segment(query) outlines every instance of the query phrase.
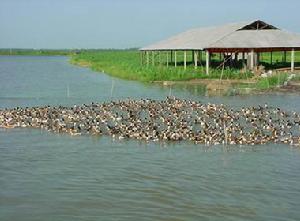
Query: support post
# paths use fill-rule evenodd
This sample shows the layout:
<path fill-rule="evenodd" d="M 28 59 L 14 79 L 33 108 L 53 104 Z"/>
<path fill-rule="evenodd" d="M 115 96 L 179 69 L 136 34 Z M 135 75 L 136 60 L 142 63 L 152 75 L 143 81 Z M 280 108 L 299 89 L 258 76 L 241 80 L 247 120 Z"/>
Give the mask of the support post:
<path fill-rule="evenodd" d="M 195 69 L 197 69 L 198 63 L 198 51 L 194 51 L 194 61 Z"/>
<path fill-rule="evenodd" d="M 195 56 L 194 52 L 196 51 L 192 50 L 192 61 L 194 61 L 194 56 Z"/>
<path fill-rule="evenodd" d="M 238 53 L 236 53 L 234 54 L 235 60 L 235 64 L 237 64 L 238 58 Z"/>
<path fill-rule="evenodd" d="M 177 51 L 174 51 L 174 59 L 175 67 L 177 67 Z"/>
<path fill-rule="evenodd" d="M 294 66 L 295 60 L 295 51 L 296 50 L 292 49 L 291 54 L 291 71 L 293 72 L 295 69 L 295 64 Z"/>
<path fill-rule="evenodd" d="M 187 51 L 184 51 L 184 70 L 186 70 L 187 64 Z"/>
<path fill-rule="evenodd" d="M 142 52 L 140 51 L 139 55 L 140 53 L 140 65 L 144 64 L 143 63 L 142 56 Z"/>
<path fill-rule="evenodd" d="M 147 68 L 149 65 L 149 51 L 146 51 L 146 55 L 147 63 Z"/>
<path fill-rule="evenodd" d="M 287 53 L 288 52 L 284 51 L 283 62 L 286 63 L 287 59 L 286 60 L 287 54 Z"/>
<path fill-rule="evenodd" d="M 169 66 L 169 51 L 165 52 L 167 53 L 166 56 L 166 62 L 168 68 Z"/>
<path fill-rule="evenodd" d="M 271 56 L 270 60 L 272 61 L 270 61 L 272 66 L 273 62 L 273 53 L 271 51 Z"/>
<path fill-rule="evenodd" d="M 199 60 L 201 67 L 202 65 L 202 51 L 199 51 Z"/>
<path fill-rule="evenodd" d="M 162 65 L 161 55 L 161 51 L 158 51 L 159 61 L 159 65 Z"/>
<path fill-rule="evenodd" d="M 253 70 L 254 70 L 254 50 L 251 50 L 250 57 L 250 69 Z"/>
<path fill-rule="evenodd" d="M 154 53 L 156 52 L 152 51 L 152 64 L 154 67 L 155 63 L 155 54 Z"/>
<path fill-rule="evenodd" d="M 207 49 L 206 54 L 206 74 L 209 75 L 209 71 L 210 61 L 210 53 Z"/>

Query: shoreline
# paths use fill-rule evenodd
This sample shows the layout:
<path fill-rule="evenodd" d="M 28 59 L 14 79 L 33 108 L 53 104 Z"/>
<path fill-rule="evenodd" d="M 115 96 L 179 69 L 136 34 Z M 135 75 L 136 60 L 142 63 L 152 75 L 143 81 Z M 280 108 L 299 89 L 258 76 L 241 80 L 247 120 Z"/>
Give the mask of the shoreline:
<path fill-rule="evenodd" d="M 177 71 L 180 76 L 189 75 L 185 77 L 176 77 L 179 79 L 169 80 L 152 80 L 146 76 L 150 74 L 155 75 L 162 71 L 164 79 L 168 73 L 172 74 L 173 69 L 158 69 L 148 70 L 147 68 L 141 67 L 137 74 L 133 73 L 128 75 L 130 71 L 126 65 L 122 64 L 112 64 L 110 59 L 106 60 L 107 63 L 104 63 L 108 68 L 102 67 L 101 58 L 99 64 L 99 58 L 93 57 L 101 54 L 110 53 L 120 57 L 131 58 L 135 55 L 136 51 L 100 51 L 102 52 L 92 53 L 91 61 L 88 61 L 89 57 L 85 58 L 78 58 L 79 54 L 39 54 L 35 53 L 29 54 L 12 54 L 12 56 L 63 56 L 68 57 L 68 62 L 73 65 L 91 69 L 97 72 L 102 72 L 113 77 L 116 77 L 121 79 L 161 85 L 165 87 L 167 86 L 171 87 L 175 85 L 201 85 L 205 86 L 207 91 L 214 92 L 219 92 L 224 95 L 228 94 L 232 95 L 249 94 L 258 94 L 274 92 L 287 93 L 295 93 L 300 92 L 300 84 L 296 83 L 300 81 L 300 72 L 298 71 L 300 67 L 295 68 L 297 76 L 297 80 L 290 79 L 287 85 L 285 80 L 281 80 L 281 82 L 277 84 L 271 84 L 268 82 L 258 82 L 261 81 L 268 80 L 269 77 L 263 78 L 252 77 L 239 79 L 233 78 L 229 78 L 225 76 L 221 80 L 215 76 L 199 76 L 193 77 L 193 69 L 187 71 L 192 73 L 186 73 L 179 68 Z M 287 68 L 280 68 L 278 73 L 283 73 L 280 75 L 288 75 Z M 125 64 L 131 65 L 132 59 Z M 10 56 L 9 54 L 3 54 L 3 56 Z M 270 77 L 275 77 L 278 75 L 276 74 Z M 239 74 L 243 76 L 243 73 Z M 138 67 L 136 63 L 136 67 Z"/>
<path fill-rule="evenodd" d="M 201 85 L 205 86 L 207 91 L 214 92 L 220 92 L 224 94 L 232 92 L 234 93 L 230 95 L 256 94 L 265 94 L 277 92 L 282 93 L 295 93 L 300 92 L 300 80 L 290 80 L 287 85 L 280 85 L 280 88 L 276 85 L 261 89 L 256 87 L 259 79 L 255 78 L 243 79 L 222 79 L 222 80 L 214 78 L 212 79 L 202 78 L 204 79 L 198 78 L 187 80 L 158 80 L 146 82 L 146 83 L 157 84 L 167 87 L 178 85 Z M 73 65 L 91 69 L 94 70 L 92 67 L 92 62 L 82 60 L 76 61 L 70 57 L 69 62 Z M 133 80 L 129 79 L 123 78 L 115 74 L 112 74 L 104 70 L 100 70 L 108 75 L 119 78 L 127 80 Z M 248 85 L 248 87 L 238 87 L 242 85 Z M 134 81 L 145 82 L 136 79 Z M 96 72 L 101 72 L 96 70 Z"/>

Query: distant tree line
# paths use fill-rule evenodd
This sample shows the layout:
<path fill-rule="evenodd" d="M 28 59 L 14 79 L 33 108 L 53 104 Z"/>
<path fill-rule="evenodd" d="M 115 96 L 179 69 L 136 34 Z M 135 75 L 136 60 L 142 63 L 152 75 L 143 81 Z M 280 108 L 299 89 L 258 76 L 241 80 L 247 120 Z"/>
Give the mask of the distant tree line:
<path fill-rule="evenodd" d="M 83 52 L 88 52 L 115 51 L 131 51 L 138 50 L 138 48 L 118 49 L 109 48 L 107 49 L 30 49 L 8 48 L 0 48 L 0 55 L 32 55 L 39 56 L 46 55 L 44 56 L 55 55 L 67 56 L 72 55 L 79 54 Z"/>

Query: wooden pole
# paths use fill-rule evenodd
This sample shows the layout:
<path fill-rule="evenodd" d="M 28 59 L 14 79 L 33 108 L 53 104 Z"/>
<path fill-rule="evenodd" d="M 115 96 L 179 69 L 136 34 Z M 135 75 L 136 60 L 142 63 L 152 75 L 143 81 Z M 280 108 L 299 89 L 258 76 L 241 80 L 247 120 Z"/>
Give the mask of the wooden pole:
<path fill-rule="evenodd" d="M 296 50 L 292 49 L 291 54 L 291 71 L 293 72 L 295 69 L 295 64 L 294 66 L 295 58 L 295 51 Z"/>
<path fill-rule="evenodd" d="M 158 51 L 159 61 L 159 65 L 162 65 L 161 56 L 161 51 Z"/>
<path fill-rule="evenodd" d="M 199 60 L 201 67 L 202 65 L 202 51 L 199 51 Z"/>
<path fill-rule="evenodd" d="M 210 54 L 208 50 L 206 52 L 206 74 L 209 75 L 209 71 L 210 61 Z"/>
<path fill-rule="evenodd" d="M 254 68 L 254 50 L 251 50 L 250 57 L 250 69 L 253 70 Z"/>
<path fill-rule="evenodd" d="M 152 51 L 152 64 L 154 67 L 155 63 L 155 53 L 156 52 Z"/>
<path fill-rule="evenodd" d="M 177 51 L 174 51 L 174 59 L 175 67 L 177 67 Z"/>
<path fill-rule="evenodd" d="M 234 60 L 236 66 L 238 59 L 238 53 L 236 53 L 234 54 L 235 58 L 235 62 Z"/>
<path fill-rule="evenodd" d="M 149 59 L 150 61 L 149 56 L 149 51 L 146 51 L 146 56 L 147 62 L 147 66 L 149 66 Z"/>
<path fill-rule="evenodd" d="M 167 52 L 166 57 L 166 62 L 168 68 L 169 66 L 169 52 L 167 50 L 166 54 Z"/>
<path fill-rule="evenodd" d="M 271 56 L 270 60 L 272 61 L 270 61 L 272 66 L 273 62 L 273 54 L 271 50 Z"/>
<path fill-rule="evenodd" d="M 186 70 L 187 64 L 187 51 L 184 51 L 184 70 Z"/>
<path fill-rule="evenodd" d="M 197 69 L 198 63 L 198 51 L 194 51 L 194 61 L 195 69 Z"/>
<path fill-rule="evenodd" d="M 286 64 L 287 58 L 286 60 L 287 54 L 287 53 L 288 52 L 284 51 L 284 55 L 283 62 L 285 62 Z"/>
<path fill-rule="evenodd" d="M 194 59 L 195 53 L 194 55 L 194 50 L 192 50 L 192 61 L 194 61 L 195 57 Z"/>

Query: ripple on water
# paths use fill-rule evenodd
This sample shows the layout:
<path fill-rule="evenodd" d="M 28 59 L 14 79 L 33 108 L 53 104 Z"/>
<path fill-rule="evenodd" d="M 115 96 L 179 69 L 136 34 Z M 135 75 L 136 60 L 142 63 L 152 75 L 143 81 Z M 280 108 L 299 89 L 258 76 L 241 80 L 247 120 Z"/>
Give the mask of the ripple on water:
<path fill-rule="evenodd" d="M 294 220 L 300 220 L 300 174 L 300 151 L 283 145 L 271 145 L 247 147 L 208 147 L 184 143 L 166 143 L 158 144 L 133 141 L 113 141 L 109 138 L 81 137 L 73 137 L 36 130 L 16 130 L 8 131 L 0 129 L 0 221 L 23 220 L 61 220 L 65 221 L 88 220 L 179 220 Z M 48 104 L 55 105 L 61 104 L 66 105 L 89 103 L 96 100 L 100 102 L 109 99 L 111 77 L 68 65 L 66 58 L 50 58 L 44 57 L 39 59 L 15 57 L 1 58 L 0 73 L 5 81 L 0 81 L 0 97 L 9 97 L 13 99 L 1 99 L 0 108 L 19 106 L 36 106 Z M 270 105 L 283 107 L 292 110 L 300 110 L 300 95 L 271 95 L 232 97 L 204 97 L 175 89 L 174 93 L 179 97 L 196 99 L 204 102 L 221 103 L 235 107 L 263 104 L 267 101 Z M 154 99 L 163 99 L 169 94 L 169 88 L 163 89 L 131 82 L 116 80 L 116 90 L 113 98 L 130 97 L 150 97 Z M 66 84 L 70 82 L 71 98 L 66 98 Z M 72 82 L 81 82 L 76 87 L 76 92 L 73 88 Z M 14 99 L 23 98 L 42 97 L 48 99 Z M 44 80 L 51 75 L 51 81 Z M 18 87 L 10 86 L 17 83 Z"/>

